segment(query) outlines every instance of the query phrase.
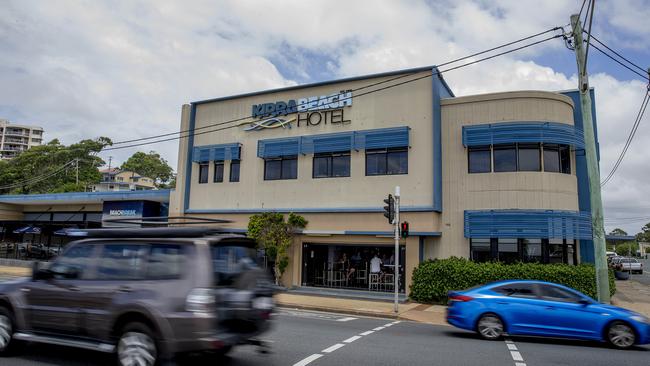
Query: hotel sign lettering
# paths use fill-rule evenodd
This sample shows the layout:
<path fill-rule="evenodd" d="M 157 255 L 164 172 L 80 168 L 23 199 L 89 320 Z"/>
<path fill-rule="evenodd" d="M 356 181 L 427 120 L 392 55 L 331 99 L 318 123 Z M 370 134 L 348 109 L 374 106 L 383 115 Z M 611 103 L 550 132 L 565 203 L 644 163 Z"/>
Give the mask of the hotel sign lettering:
<path fill-rule="evenodd" d="M 314 126 L 322 124 L 348 124 L 352 121 L 344 119 L 345 107 L 350 107 L 352 104 L 352 91 L 340 91 L 342 92 L 321 96 L 314 96 L 306 98 L 299 98 L 298 100 L 278 101 L 274 103 L 265 103 L 252 106 L 252 117 L 261 120 L 252 122 L 245 130 L 250 131 L 276 128 L 280 127 L 285 128 L 291 128 L 294 121 L 297 127 L 307 126 Z M 279 116 L 286 116 L 295 114 L 295 116 L 288 118 L 282 118 Z"/>

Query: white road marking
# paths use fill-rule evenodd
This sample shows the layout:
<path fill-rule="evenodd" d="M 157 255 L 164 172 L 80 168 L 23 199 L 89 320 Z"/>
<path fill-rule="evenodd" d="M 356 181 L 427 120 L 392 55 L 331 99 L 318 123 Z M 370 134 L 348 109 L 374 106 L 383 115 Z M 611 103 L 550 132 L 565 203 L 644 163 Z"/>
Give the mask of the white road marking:
<path fill-rule="evenodd" d="M 339 343 L 323 350 L 322 352 L 325 353 L 330 353 L 340 348 L 345 346 L 345 344 Z"/>
<path fill-rule="evenodd" d="M 355 320 L 358 318 L 350 317 L 346 317 L 344 318 L 338 319 L 335 321 L 341 322 L 345 322 Z"/>
<path fill-rule="evenodd" d="M 296 363 L 292 366 L 305 366 L 317 359 L 323 356 L 324 355 L 318 354 L 313 354 Z"/>
<path fill-rule="evenodd" d="M 343 347 L 347 344 L 351 343 L 363 337 L 371 334 L 375 332 L 386 328 L 399 323 L 399 321 L 391 323 L 384 326 L 377 327 L 372 330 L 366 331 L 359 335 L 353 336 L 343 341 L 343 343 L 338 343 L 331 346 L 321 351 L 323 353 L 328 354 L 333 352 Z M 292 366 L 305 366 L 317 359 L 324 356 L 321 354 L 316 353 L 318 354 L 313 354 L 301 360 Z M 350 318 L 351 321 L 357 318 Z M 346 320 L 337 320 L 340 321 L 348 321 Z"/>
<path fill-rule="evenodd" d="M 505 339 L 505 342 L 508 349 L 512 358 L 515 362 L 515 366 L 526 366 L 526 363 L 524 363 L 524 360 L 520 352 L 519 352 L 517 347 L 512 340 L 508 339 Z"/>
<path fill-rule="evenodd" d="M 388 323 L 383 326 L 385 327 L 389 327 L 393 325 L 393 323 Z"/>
<path fill-rule="evenodd" d="M 361 336 L 355 336 L 351 337 L 343 341 L 345 343 L 350 343 L 355 341 L 361 338 Z"/>
<path fill-rule="evenodd" d="M 510 352 L 513 359 L 513 360 L 518 361 L 523 361 L 523 357 L 521 356 L 520 352 L 516 351 L 512 351 Z"/>

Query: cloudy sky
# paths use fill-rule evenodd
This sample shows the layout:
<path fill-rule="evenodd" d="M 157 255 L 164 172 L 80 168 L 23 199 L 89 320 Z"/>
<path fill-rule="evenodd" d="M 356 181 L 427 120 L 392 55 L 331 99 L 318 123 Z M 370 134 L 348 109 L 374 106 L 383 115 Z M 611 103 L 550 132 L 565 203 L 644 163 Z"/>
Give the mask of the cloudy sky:
<path fill-rule="evenodd" d="M 117 141 L 179 130 L 181 104 L 196 100 L 343 77 L 440 63 L 551 28 L 568 24 L 570 15 L 578 11 L 583 0 L 385 1 L 243 1 L 123 1 L 3 0 L 0 9 L 0 116 L 13 122 L 40 125 L 46 129 L 46 139 L 59 138 L 66 144 L 103 135 Z M 577 87 L 574 56 L 559 39 L 525 50 L 443 75 L 457 95 L 524 89 L 563 90 Z M 590 83 L 596 90 L 596 104 L 602 155 L 601 170 L 609 173 L 624 144 L 642 100 L 647 82 L 592 50 L 590 54 Z M 635 233 L 650 217 L 650 147 L 649 110 L 619 171 L 603 191 L 607 230 L 617 226 Z M 650 67 L 650 0 L 598 0 L 592 31 L 597 37 L 643 67 Z M 178 143 L 172 142 L 141 147 L 161 152 L 175 168 Z M 103 154 L 117 165 L 136 150 L 129 149 Z"/>

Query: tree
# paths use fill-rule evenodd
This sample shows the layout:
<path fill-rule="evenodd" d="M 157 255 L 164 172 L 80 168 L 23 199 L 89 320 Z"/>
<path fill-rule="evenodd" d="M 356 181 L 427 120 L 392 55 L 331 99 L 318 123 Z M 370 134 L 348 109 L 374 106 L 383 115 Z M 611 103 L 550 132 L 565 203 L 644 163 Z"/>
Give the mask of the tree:
<path fill-rule="evenodd" d="M 628 234 L 627 232 L 622 229 L 618 228 L 614 228 L 609 234 L 609 235 L 618 236 L 627 236 Z"/>
<path fill-rule="evenodd" d="M 627 242 L 616 246 L 616 251 L 617 255 L 624 256 L 632 255 L 636 255 L 638 248 L 638 244 L 634 242 Z"/>
<path fill-rule="evenodd" d="M 139 174 L 153 179 L 158 187 L 164 186 L 173 178 L 173 170 L 166 160 L 154 151 L 150 151 L 149 153 L 139 152 L 134 153 L 120 168 L 122 170 L 133 171 Z"/>
<path fill-rule="evenodd" d="M 297 230 L 305 228 L 308 223 L 302 216 L 290 213 L 286 221 L 283 214 L 273 212 L 271 213 L 264 213 L 251 216 L 248 225 L 248 236 L 256 240 L 259 247 L 264 249 L 267 257 L 271 258 L 274 263 L 275 284 L 280 284 L 281 278 L 289 263 L 288 250 L 292 245 L 294 236 Z"/>
<path fill-rule="evenodd" d="M 14 158 L 0 164 L 0 192 L 16 194 L 45 193 L 84 191 L 87 185 L 97 182 L 101 177 L 98 168 L 106 163 L 96 155 L 105 147 L 112 145 L 112 141 L 104 136 L 93 140 L 87 139 L 68 146 L 61 144 L 59 140 L 55 139 L 44 145 L 34 147 L 22 152 Z"/>
<path fill-rule="evenodd" d="M 636 234 L 637 241 L 646 242 L 650 242 L 650 223 L 646 223 L 642 228 L 642 231 Z"/>

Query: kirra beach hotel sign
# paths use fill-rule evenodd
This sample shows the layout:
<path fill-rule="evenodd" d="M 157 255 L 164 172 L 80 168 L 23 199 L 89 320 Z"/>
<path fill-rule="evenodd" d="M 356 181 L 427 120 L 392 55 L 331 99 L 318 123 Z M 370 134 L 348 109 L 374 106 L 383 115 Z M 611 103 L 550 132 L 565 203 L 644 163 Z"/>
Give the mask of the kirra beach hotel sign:
<path fill-rule="evenodd" d="M 276 128 L 291 128 L 294 121 L 297 127 L 303 127 L 315 126 L 323 124 L 348 124 L 352 122 L 345 119 L 345 107 L 351 107 L 353 98 L 352 93 L 350 90 L 328 95 L 294 99 L 286 101 L 279 101 L 272 103 L 267 103 L 252 105 L 252 117 L 257 120 L 249 124 L 244 130 L 251 131 Z M 285 118 L 281 117 L 295 115 Z"/>

